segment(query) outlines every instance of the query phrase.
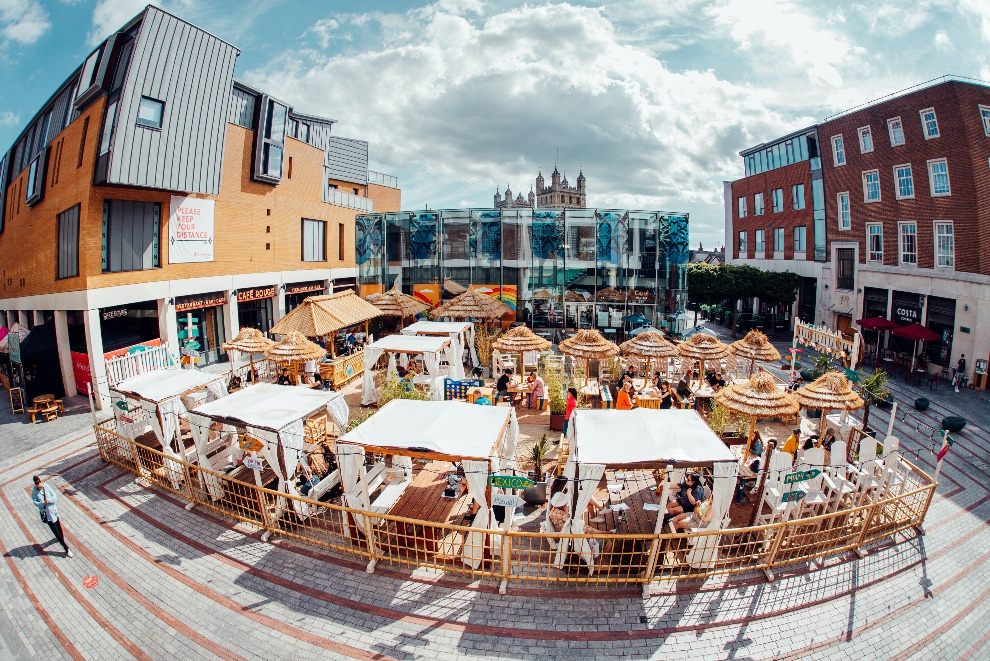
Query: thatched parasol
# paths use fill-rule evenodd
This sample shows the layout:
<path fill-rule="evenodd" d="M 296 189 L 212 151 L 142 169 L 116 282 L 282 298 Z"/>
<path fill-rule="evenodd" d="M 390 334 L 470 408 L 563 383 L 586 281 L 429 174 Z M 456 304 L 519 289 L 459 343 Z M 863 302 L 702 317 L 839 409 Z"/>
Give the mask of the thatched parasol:
<path fill-rule="evenodd" d="M 250 371 L 251 381 L 254 381 L 253 355 L 256 353 L 263 353 L 272 347 L 275 343 L 264 335 L 260 330 L 250 327 L 242 327 L 237 334 L 231 341 L 222 344 L 223 351 L 238 351 L 249 354 Z"/>
<path fill-rule="evenodd" d="M 599 360 L 612 357 L 619 353 L 619 347 L 603 337 L 599 331 L 592 329 L 580 329 L 572 336 L 560 342 L 559 347 L 561 353 L 577 358 L 583 358 L 586 364 L 585 377 L 585 384 L 587 384 L 590 360 L 595 359 Z"/>
<path fill-rule="evenodd" d="M 300 362 L 319 359 L 325 356 L 326 352 L 323 348 L 307 339 L 301 333 L 291 332 L 284 336 L 281 340 L 265 351 L 265 357 L 279 364 L 288 364 L 294 371 Z"/>
<path fill-rule="evenodd" d="M 749 372 L 752 376 L 755 360 L 766 361 L 776 361 L 781 359 L 781 355 L 763 332 L 756 330 L 751 330 L 741 339 L 734 342 L 730 345 L 730 351 L 737 356 L 751 360 Z"/>
<path fill-rule="evenodd" d="M 394 287 L 387 292 L 372 294 L 366 297 L 368 301 L 381 311 L 382 315 L 398 317 L 402 320 L 408 317 L 417 315 L 430 309 L 430 305 L 412 296 L 405 294 Z"/>
<path fill-rule="evenodd" d="M 367 334 L 369 320 L 382 316 L 382 312 L 372 304 L 359 296 L 353 290 L 349 289 L 331 294 L 307 297 L 302 303 L 279 321 L 269 332 L 274 335 L 284 335 L 295 332 L 300 333 L 305 337 L 321 337 L 331 335 L 345 328 L 358 325 L 363 322 Z M 331 352 L 334 345 L 331 341 Z"/>
<path fill-rule="evenodd" d="M 809 384 L 798 389 L 794 394 L 798 402 L 804 407 L 822 409 L 819 432 L 819 445 L 825 433 L 825 417 L 828 411 L 833 410 L 851 411 L 863 407 L 864 403 L 859 394 L 853 391 L 846 376 L 838 372 L 829 372 Z"/>
<path fill-rule="evenodd" d="M 665 338 L 661 332 L 652 330 L 640 334 L 620 345 L 620 349 L 624 355 L 645 358 L 647 362 L 645 377 L 649 379 L 651 363 L 654 358 L 669 358 L 678 356 L 677 348 Z"/>
<path fill-rule="evenodd" d="M 599 289 L 596 295 L 596 300 L 606 302 L 626 302 L 626 294 L 612 287 L 606 287 L 608 288 Z"/>
<path fill-rule="evenodd" d="M 564 294 L 564 300 L 567 302 L 587 302 L 587 298 L 579 292 L 574 290 L 566 290 Z"/>
<path fill-rule="evenodd" d="M 698 360 L 700 364 L 699 375 L 699 381 L 705 378 L 705 362 L 709 360 L 719 360 L 728 356 L 730 352 L 729 347 L 718 340 L 715 336 L 704 333 L 697 333 L 678 345 L 678 352 L 681 357 L 691 360 Z"/>
<path fill-rule="evenodd" d="M 537 335 L 525 325 L 521 325 L 512 328 L 497 338 L 492 344 L 492 348 L 502 353 L 519 354 L 520 364 L 519 374 L 523 373 L 523 355 L 528 352 L 541 352 L 553 347 L 551 342 Z"/>
<path fill-rule="evenodd" d="M 455 296 L 465 292 L 467 288 L 448 277 L 443 280 L 443 289 L 448 293 Z"/>
<path fill-rule="evenodd" d="M 531 295 L 531 300 L 552 300 L 558 297 L 554 293 L 547 289 L 540 289 Z"/>
<path fill-rule="evenodd" d="M 729 385 L 715 394 L 715 401 L 729 410 L 751 417 L 751 423 L 743 460 L 748 459 L 751 444 L 755 434 L 755 425 L 757 418 L 791 417 L 797 414 L 800 406 L 794 395 L 778 388 L 776 381 L 770 373 L 762 372 L 750 377 L 746 383 Z"/>
<path fill-rule="evenodd" d="M 462 320 L 469 319 L 477 319 L 489 321 L 500 319 L 512 310 L 501 301 L 493 297 L 475 290 L 468 290 L 436 308 L 430 312 L 431 319 L 445 318 Z"/>

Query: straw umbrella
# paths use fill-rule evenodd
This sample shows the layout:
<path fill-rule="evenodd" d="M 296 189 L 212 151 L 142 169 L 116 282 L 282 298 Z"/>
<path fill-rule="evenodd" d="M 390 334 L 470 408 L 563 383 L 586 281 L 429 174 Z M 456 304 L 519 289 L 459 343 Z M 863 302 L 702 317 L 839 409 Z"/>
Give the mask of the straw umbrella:
<path fill-rule="evenodd" d="M 800 406 L 794 395 L 779 389 L 773 376 L 765 371 L 751 376 L 746 383 L 728 385 L 715 394 L 715 400 L 727 409 L 736 413 L 750 416 L 751 422 L 743 459 L 748 459 L 752 442 L 754 437 L 757 418 L 791 417 L 797 414 Z"/>
<path fill-rule="evenodd" d="M 526 326 L 515 326 L 497 338 L 492 344 L 492 348 L 502 353 L 509 353 L 518 354 L 520 367 L 519 374 L 522 375 L 524 365 L 523 357 L 526 352 L 539 352 L 547 350 L 552 346 L 551 342 L 537 335 Z"/>
<path fill-rule="evenodd" d="M 781 359 L 781 355 L 763 332 L 756 330 L 751 330 L 741 339 L 734 342 L 730 345 L 730 351 L 737 356 L 750 359 L 749 375 L 752 375 L 756 360 L 765 361 L 777 361 Z"/>
<path fill-rule="evenodd" d="M 430 312 L 431 319 L 447 318 L 452 319 L 478 319 L 486 321 L 492 321 L 500 319 L 506 314 L 511 313 L 512 310 L 501 301 L 476 290 L 468 290 L 436 308 Z"/>
<path fill-rule="evenodd" d="M 399 317 L 401 324 L 405 318 L 417 315 L 430 309 L 429 304 L 412 296 L 405 294 L 394 287 L 387 292 L 368 295 L 367 300 L 380 310 L 383 316 Z"/>
<path fill-rule="evenodd" d="M 624 356 L 634 356 L 646 360 L 645 378 L 649 379 L 651 364 L 653 359 L 667 359 L 678 355 L 677 348 L 658 331 L 652 330 L 640 334 L 620 345 L 620 350 Z"/>
<path fill-rule="evenodd" d="M 253 355 L 256 353 L 264 353 L 276 343 L 263 335 L 260 330 L 252 327 L 242 327 L 236 336 L 229 342 L 223 343 L 222 347 L 224 351 L 240 351 L 249 355 L 251 381 L 255 380 L 254 379 Z"/>
<path fill-rule="evenodd" d="M 612 357 L 619 353 L 619 347 L 605 338 L 596 329 L 580 329 L 572 336 L 560 342 L 559 349 L 561 353 L 575 358 L 583 358 L 586 364 L 585 375 L 585 386 L 588 382 L 588 373 L 590 369 L 590 360 L 595 359 L 599 360 Z"/>
<path fill-rule="evenodd" d="M 303 334 L 296 332 L 289 332 L 278 342 L 265 351 L 265 357 L 277 363 L 288 363 L 293 372 L 293 380 L 296 380 L 298 363 L 323 358 L 326 354 L 325 349 L 310 341 Z"/>
<path fill-rule="evenodd" d="M 465 292 L 467 288 L 448 277 L 443 280 L 443 289 L 448 293 L 455 296 Z"/>
<path fill-rule="evenodd" d="M 626 297 L 625 293 L 611 287 L 607 287 L 597 291 L 596 300 L 602 302 L 626 302 Z"/>
<path fill-rule="evenodd" d="M 699 375 L 699 382 L 705 377 L 705 362 L 709 360 L 719 360 L 728 356 L 730 352 L 729 346 L 722 343 L 715 336 L 704 333 L 697 333 L 677 346 L 678 354 L 683 358 L 691 360 L 698 360 L 700 364 Z"/>
<path fill-rule="evenodd" d="M 819 446 L 824 436 L 825 426 L 825 417 L 828 411 L 835 410 L 852 411 L 863 407 L 864 403 L 860 395 L 853 391 L 846 376 L 838 372 L 829 372 L 809 384 L 798 389 L 794 394 L 798 402 L 804 407 L 822 409 L 819 433 Z"/>

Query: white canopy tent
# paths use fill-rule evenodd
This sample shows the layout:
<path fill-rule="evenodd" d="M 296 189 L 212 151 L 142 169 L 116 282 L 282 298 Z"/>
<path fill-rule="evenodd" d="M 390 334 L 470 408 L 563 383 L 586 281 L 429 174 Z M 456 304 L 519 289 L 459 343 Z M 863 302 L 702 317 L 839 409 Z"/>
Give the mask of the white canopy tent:
<path fill-rule="evenodd" d="M 364 351 L 364 374 L 362 384 L 362 405 L 377 404 L 378 397 L 375 386 L 372 369 L 384 353 L 389 353 L 389 361 L 388 372 L 395 370 L 395 356 L 399 355 L 406 364 L 410 355 L 422 355 L 424 365 L 428 376 L 433 378 L 433 399 L 442 399 L 443 388 L 439 364 L 442 356 L 449 359 L 452 352 L 452 340 L 445 336 L 421 336 L 400 334 L 387 336 L 365 346 Z M 459 353 L 451 364 L 460 364 Z"/>
<path fill-rule="evenodd" d="M 422 320 L 417 321 L 401 330 L 403 335 L 441 336 L 445 335 L 454 340 L 459 340 L 461 345 L 460 350 L 456 355 L 462 355 L 465 346 L 469 349 L 471 364 L 474 368 L 479 365 L 479 361 L 475 345 L 475 328 L 473 322 L 443 322 Z M 459 376 L 450 375 L 453 378 L 464 378 L 463 370 Z"/>
<path fill-rule="evenodd" d="M 712 467 L 714 480 L 712 492 L 712 517 L 707 529 L 721 529 L 727 516 L 736 482 L 738 459 L 695 410 L 665 409 L 636 409 L 629 411 L 580 409 L 574 411 L 568 431 L 570 452 L 563 475 L 570 480 L 565 490 L 572 504 L 571 519 L 562 532 L 576 534 L 584 533 L 584 514 L 606 468 L 658 468 Z M 695 562 L 714 563 L 713 550 L 717 544 L 717 536 L 704 537 L 705 550 L 694 548 Z M 577 551 L 593 573 L 594 559 L 590 548 L 583 539 Z M 556 561 L 562 566 L 567 550 L 567 539 L 562 539 Z M 670 494 L 671 482 L 669 478 L 663 487 L 661 513 Z M 663 518 L 658 515 L 657 533 Z"/>
<path fill-rule="evenodd" d="M 337 442 L 338 458 L 346 502 L 349 507 L 367 510 L 370 506 L 364 459 L 366 449 L 376 453 L 463 463 L 469 494 L 481 507 L 471 527 L 481 530 L 489 529 L 493 517 L 487 477 L 495 471 L 515 468 L 514 454 L 518 431 L 515 409 L 508 407 L 481 407 L 457 401 L 420 401 L 396 399 L 391 401 L 361 425 L 343 435 Z M 481 532 L 471 532 L 463 548 L 463 561 L 473 568 L 479 567 L 483 559 L 486 536 Z M 504 520 L 508 526 L 513 513 L 507 510 Z"/>
<path fill-rule="evenodd" d="M 197 407 L 187 414 L 199 454 L 200 465 L 206 465 L 207 459 L 205 449 L 208 442 L 211 421 L 223 423 L 225 432 L 243 428 L 247 434 L 262 441 L 265 446 L 261 453 L 279 479 L 279 491 L 298 496 L 293 479 L 302 457 L 305 434 L 304 425 L 306 419 L 325 410 L 341 429 L 346 428 L 350 411 L 341 392 L 324 391 L 301 386 L 286 386 L 264 383 L 259 383 L 236 392 L 224 398 Z M 304 503 L 293 499 L 293 505 L 299 515 L 309 515 Z M 275 519 L 277 520 L 285 508 L 284 498 L 280 500 Z M 255 470 L 256 480 L 261 479 Z"/>
<path fill-rule="evenodd" d="M 227 395 L 226 382 L 227 375 L 209 373 L 194 369 L 169 368 L 137 375 L 121 381 L 111 388 L 112 408 L 120 430 L 134 440 L 146 430 L 130 413 L 139 407 L 146 412 L 152 429 L 166 454 L 179 459 L 182 447 L 179 441 L 179 419 L 186 414 L 187 409 L 184 397 L 203 391 L 205 400 L 219 399 Z M 174 462 L 165 462 L 172 488 L 177 488 L 182 478 L 181 466 Z"/>

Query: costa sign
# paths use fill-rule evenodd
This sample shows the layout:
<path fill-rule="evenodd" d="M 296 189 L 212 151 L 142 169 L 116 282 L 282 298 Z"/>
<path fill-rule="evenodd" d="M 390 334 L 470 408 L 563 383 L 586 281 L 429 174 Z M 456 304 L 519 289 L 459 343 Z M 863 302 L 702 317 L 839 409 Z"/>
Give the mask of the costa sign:
<path fill-rule="evenodd" d="M 897 320 L 906 323 L 914 323 L 919 321 L 920 317 L 920 309 L 916 307 L 902 306 L 896 307 L 894 312 Z"/>
<path fill-rule="evenodd" d="M 274 297 L 276 292 L 276 288 L 273 284 L 273 286 L 244 289 L 238 290 L 237 297 L 238 302 L 246 302 L 270 298 Z"/>

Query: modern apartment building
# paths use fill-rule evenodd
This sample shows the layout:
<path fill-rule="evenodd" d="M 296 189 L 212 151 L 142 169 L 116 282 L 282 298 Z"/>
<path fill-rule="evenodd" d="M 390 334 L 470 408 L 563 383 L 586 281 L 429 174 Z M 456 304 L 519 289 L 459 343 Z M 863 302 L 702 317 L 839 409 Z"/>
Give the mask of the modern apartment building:
<path fill-rule="evenodd" d="M 234 80 L 238 48 L 160 9 L 149 7 L 98 46 L 44 104 L 0 162 L 0 325 L 22 324 L 30 328 L 53 324 L 55 343 L 51 353 L 65 393 L 85 392 L 85 382 L 105 383 L 105 361 L 136 346 L 166 344 L 175 352 L 192 347 L 200 364 L 227 360 L 220 345 L 247 325 L 266 331 L 305 296 L 356 284 L 354 218 L 357 213 L 399 210 L 400 196 L 395 177 L 368 171 L 368 142 L 336 136 L 333 120 L 298 113 L 286 102 Z"/>
<path fill-rule="evenodd" d="M 821 174 L 821 199 L 814 189 L 808 213 L 787 206 L 787 191 L 808 182 L 802 168 L 781 163 L 776 147 L 782 141 L 744 151 L 746 177 L 726 184 L 726 233 L 729 259 L 776 270 L 791 270 L 818 282 L 802 289 L 799 304 L 801 317 L 849 330 L 862 317 L 883 316 L 902 323 L 918 322 L 941 334 L 940 341 L 927 343 L 929 359 L 941 365 L 953 364 L 963 352 L 970 360 L 990 357 L 990 86 L 959 80 L 941 80 L 835 116 L 802 133 L 815 133 Z M 758 232 L 767 237 L 783 226 L 797 247 L 802 224 L 809 242 L 802 256 L 790 251 L 757 251 Z M 766 203 L 763 215 L 753 213 L 758 194 L 773 200 L 783 189 L 786 207 L 778 211 L 772 202 Z M 754 154 L 767 168 L 751 167 Z M 818 203 L 824 211 L 824 226 L 819 226 Z"/>

